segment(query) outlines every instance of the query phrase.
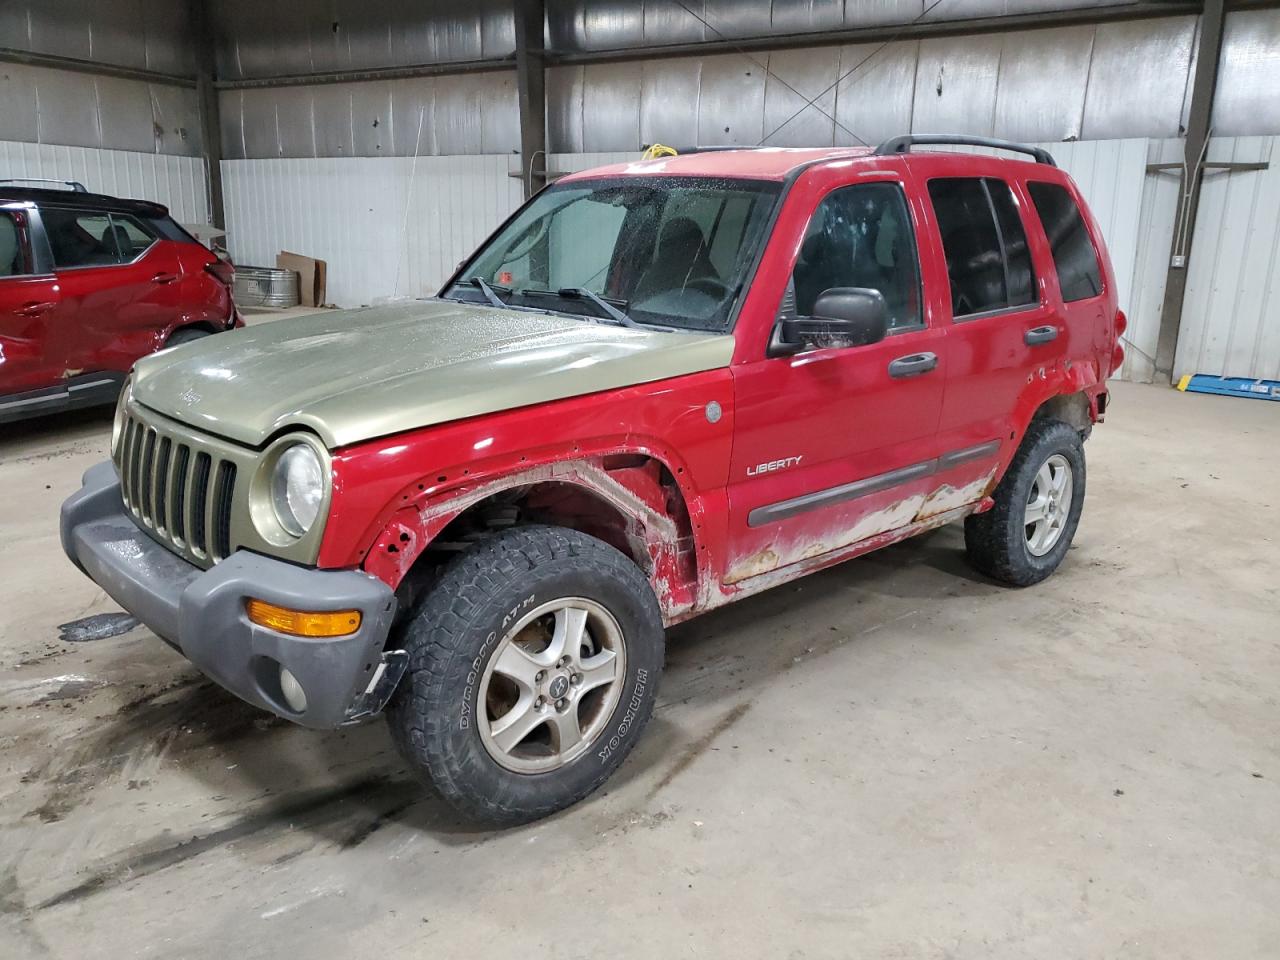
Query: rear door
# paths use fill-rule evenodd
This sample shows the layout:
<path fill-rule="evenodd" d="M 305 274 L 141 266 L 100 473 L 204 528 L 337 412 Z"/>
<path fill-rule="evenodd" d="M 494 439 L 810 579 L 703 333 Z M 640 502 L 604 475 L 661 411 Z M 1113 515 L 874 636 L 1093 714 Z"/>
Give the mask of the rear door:
<path fill-rule="evenodd" d="M 1029 377 L 1046 377 L 1062 355 L 1065 331 L 1042 278 L 1037 275 L 1024 217 L 1026 198 L 1001 176 L 944 176 L 928 178 L 924 186 L 934 212 L 933 227 L 937 235 L 935 272 L 945 277 L 949 294 L 940 310 L 950 314 L 946 394 L 939 427 L 940 463 L 954 465 L 953 485 L 967 484 L 994 471 L 1001 455 L 1006 454 L 1019 424 L 1031 414 L 1018 411 L 1020 398 L 1028 394 Z"/>
<path fill-rule="evenodd" d="M 1024 186 L 1047 240 L 1053 264 L 1051 279 L 1061 302 L 1058 307 L 1064 322 L 1061 350 L 1062 359 L 1085 364 L 1096 357 L 1102 376 L 1110 372 L 1112 344 L 1110 336 L 1112 325 L 1107 316 L 1109 299 L 1101 257 L 1086 225 L 1078 200 L 1066 186 L 1052 182 L 1028 180 Z"/>
<path fill-rule="evenodd" d="M 769 249 L 790 242 L 794 266 L 779 312 L 780 316 L 806 316 L 821 292 L 832 287 L 870 287 L 881 291 L 889 308 L 891 331 L 882 342 L 863 346 L 821 345 L 794 355 L 762 357 L 734 365 L 734 441 L 728 489 L 730 506 L 729 556 L 724 582 L 733 584 L 827 554 L 910 523 L 922 509 L 929 494 L 943 389 L 942 333 L 925 322 L 916 239 L 918 224 L 901 181 L 888 171 L 876 171 L 884 179 L 860 177 L 857 182 L 812 195 L 798 184 L 787 202 L 808 204 L 807 225 L 797 243 L 777 236 Z"/>
<path fill-rule="evenodd" d="M 54 336 L 51 326 L 59 299 L 58 281 L 48 270 L 42 272 L 33 252 L 30 215 L 25 209 L 15 206 L 0 210 L 0 396 L 39 389 L 60 383 L 64 366 L 60 338 Z"/>
<path fill-rule="evenodd" d="M 182 313 L 181 266 L 171 244 L 160 242 L 153 229 L 132 215 L 114 212 L 59 207 L 42 209 L 42 216 L 62 294 L 57 323 L 68 339 L 67 367 L 73 374 L 95 371 L 127 371 L 140 356 L 157 349 Z"/>

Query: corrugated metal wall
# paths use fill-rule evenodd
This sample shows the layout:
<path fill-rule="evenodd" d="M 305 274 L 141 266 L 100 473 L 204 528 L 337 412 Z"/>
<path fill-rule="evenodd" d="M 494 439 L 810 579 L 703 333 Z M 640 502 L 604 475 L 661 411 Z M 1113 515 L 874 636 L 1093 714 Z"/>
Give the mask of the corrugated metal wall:
<path fill-rule="evenodd" d="M 633 150 L 651 142 L 794 146 L 874 143 L 903 132 L 945 132 L 1002 137 L 1024 141 L 1176 136 L 1185 111 L 1186 83 L 1196 25 L 1193 17 L 1137 22 L 875 44 L 862 44 L 753 54 L 754 61 L 739 54 L 558 67 L 548 73 L 548 134 L 552 149 L 579 151 Z M 807 100 L 834 85 L 812 108 L 789 120 Z"/>
<path fill-rule="evenodd" d="M 210 222 L 207 192 L 207 178 L 203 161 L 195 158 L 148 153 L 5 141 L 0 141 L 0 179 L 29 177 L 78 180 L 91 191 L 129 198 L 152 200 L 168 206 L 172 215 L 180 222 L 206 224 Z"/>
<path fill-rule="evenodd" d="M 10 63 L 0 63 L 0 134 L 9 140 L 188 156 L 200 156 L 201 142 L 198 106 L 194 89 Z"/>
<path fill-rule="evenodd" d="M 224 91 L 220 96 L 223 154 L 226 159 L 294 157 L 354 157 L 507 154 L 519 149 L 519 125 L 515 73 L 495 73 L 344 84 Z"/>
<path fill-rule="evenodd" d="M 1206 170 L 1191 253 L 1186 300 L 1174 370 L 1175 377 L 1198 373 L 1280 379 L 1280 151 L 1275 137 L 1212 138 L 1207 156 L 1210 161 L 1267 162 L 1271 165 L 1264 171 Z"/>
<path fill-rule="evenodd" d="M 578 51 L 610 50 L 649 45 L 689 43 L 706 40 L 815 32 L 838 29 L 902 24 L 921 18 L 933 0 L 717 0 L 682 0 L 682 5 L 667 0 L 547 0 L 548 38 L 556 49 Z M 928 13 L 928 21 L 947 21 L 1049 10 L 1061 10 L 1117 5 L 1113 0 L 946 0 Z"/>
<path fill-rule="evenodd" d="M 193 156 L 202 151 L 195 89 L 10 63 L 0 63 L 0 133 L 6 140 Z M 0 3 L 0 47 L 172 74 L 190 73 L 193 49 L 187 31 L 184 5 L 168 0 L 8 0 Z"/>
<path fill-rule="evenodd" d="M 514 30 L 510 0 L 433 0 L 429 3 L 408 4 L 397 0 L 327 0 L 323 3 L 273 3 L 260 0 L 223 0 L 210 6 L 218 39 L 217 66 L 219 78 L 233 79 L 474 60 L 510 55 L 514 50 Z"/>
<path fill-rule="evenodd" d="M 192 47 L 187 27 L 185 4 L 171 0 L 5 0 L 0 5 L 0 46 L 26 51 L 173 74 L 189 73 Z"/>
<path fill-rule="evenodd" d="M 1181 17 L 916 40 L 740 54 L 736 53 L 553 67 L 547 77 L 549 147 L 560 152 L 635 150 L 650 142 L 798 145 L 871 143 L 902 132 L 951 132 L 1050 141 L 1176 137 L 1185 120 L 1197 18 Z M 485 73 L 443 78 L 224 92 L 224 140 L 229 157 L 410 155 L 414 150 L 404 131 L 424 103 L 433 119 L 420 153 L 508 153 L 518 141 L 514 75 Z M 420 19 L 377 2 L 352 11 L 339 1 L 331 20 L 293 17 L 286 9 L 239 0 L 221 6 L 230 35 L 219 58 L 224 75 L 249 77 L 490 57 L 509 52 L 512 42 L 507 15 L 490 4 L 473 7 L 448 4 L 441 19 Z M 1223 136 L 1280 133 L 1280 9 L 1229 13 L 1214 125 Z M 566 52 L 627 48 L 642 43 L 687 42 L 717 35 L 674 3 L 550 3 L 547 35 L 556 49 Z M 902 22 L 920 14 L 920 2 L 864 4 L 821 2 L 707 2 L 691 6 L 726 36 L 754 36 L 850 25 Z M 954 19 L 1069 5 L 1025 1 L 949 3 L 929 19 Z M 788 118 L 838 79 L 836 86 L 794 120 Z"/>

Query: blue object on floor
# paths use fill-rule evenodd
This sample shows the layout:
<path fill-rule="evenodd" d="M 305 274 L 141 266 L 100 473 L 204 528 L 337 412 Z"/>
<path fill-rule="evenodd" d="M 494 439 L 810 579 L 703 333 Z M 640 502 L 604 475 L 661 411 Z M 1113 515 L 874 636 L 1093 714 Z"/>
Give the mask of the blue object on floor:
<path fill-rule="evenodd" d="M 1222 377 L 1210 375 L 1183 375 L 1177 386 L 1178 391 L 1193 392 L 1280 401 L 1280 381 L 1234 377 Z"/>

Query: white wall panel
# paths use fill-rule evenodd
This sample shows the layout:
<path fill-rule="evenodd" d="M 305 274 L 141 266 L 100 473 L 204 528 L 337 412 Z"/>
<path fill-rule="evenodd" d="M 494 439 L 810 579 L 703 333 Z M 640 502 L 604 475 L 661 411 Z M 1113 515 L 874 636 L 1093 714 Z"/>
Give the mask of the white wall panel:
<path fill-rule="evenodd" d="M 324 158 L 226 161 L 222 162 L 229 248 L 236 263 L 272 266 L 280 249 L 324 259 L 328 265 L 328 300 L 348 308 L 390 297 L 432 296 L 462 258 L 472 251 L 522 200 L 519 179 L 508 175 L 510 162 L 507 156 L 477 155 L 409 158 Z"/>
<path fill-rule="evenodd" d="M 1206 158 L 1211 161 L 1270 162 L 1264 171 L 1205 171 L 1191 253 L 1186 297 L 1175 364 L 1174 378 L 1193 373 L 1280 379 L 1280 154 L 1276 137 L 1212 138 Z"/>
<path fill-rule="evenodd" d="M 0 178 L 43 178 L 79 180 L 88 190 L 121 197 L 150 200 L 164 204 L 178 221 L 186 223 L 210 223 L 206 172 L 202 161 L 196 158 L 161 154 L 7 141 L 0 141 Z"/>

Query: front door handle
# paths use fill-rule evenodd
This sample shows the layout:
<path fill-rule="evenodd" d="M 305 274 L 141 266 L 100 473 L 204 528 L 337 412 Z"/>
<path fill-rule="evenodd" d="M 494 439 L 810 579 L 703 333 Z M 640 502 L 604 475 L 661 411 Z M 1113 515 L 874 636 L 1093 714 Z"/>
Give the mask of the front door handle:
<path fill-rule="evenodd" d="M 1051 342 L 1057 338 L 1059 331 L 1057 327 L 1052 325 L 1046 325 L 1027 330 L 1024 336 L 1024 340 L 1027 345 L 1036 345 Z"/>
<path fill-rule="evenodd" d="M 936 368 L 938 363 L 937 355 L 930 352 L 922 352 L 901 357 L 890 362 L 888 369 L 889 375 L 894 378 L 906 378 L 926 373 Z"/>
<path fill-rule="evenodd" d="M 51 301 L 39 302 L 32 301 L 25 304 L 16 310 L 19 315 L 30 317 L 38 316 L 52 309 L 56 306 L 56 302 Z"/>
<path fill-rule="evenodd" d="M 152 278 L 152 282 L 158 284 L 168 284 L 172 283 L 178 279 L 178 274 L 161 272 L 156 274 Z"/>

